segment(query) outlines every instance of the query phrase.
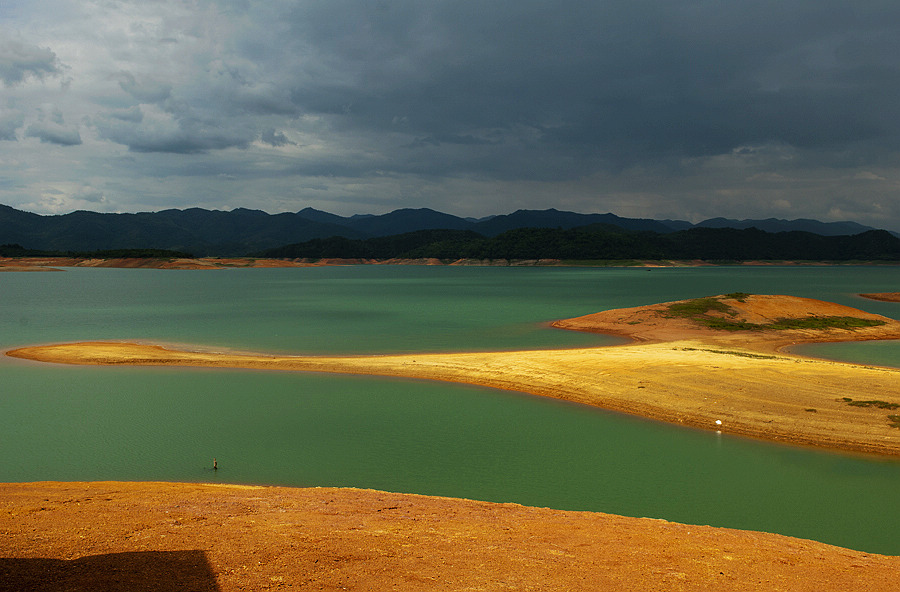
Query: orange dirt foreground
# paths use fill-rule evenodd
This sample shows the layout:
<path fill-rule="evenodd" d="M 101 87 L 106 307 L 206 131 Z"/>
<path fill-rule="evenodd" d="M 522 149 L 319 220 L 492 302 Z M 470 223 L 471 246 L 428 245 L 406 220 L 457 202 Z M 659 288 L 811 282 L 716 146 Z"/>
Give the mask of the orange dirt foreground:
<path fill-rule="evenodd" d="M 272 589 L 335 590 L 510 590 L 799 591 L 896 590 L 900 560 L 782 536 L 637 518 L 352 489 L 306 489 L 163 483 L 0 483 L 0 558 L 0 590 L 253 590 Z M 55 363 L 205 366 L 373 374 L 464 382 L 561 398 L 670 422 L 779 441 L 900 456 L 900 430 L 890 424 L 896 411 L 877 406 L 849 406 L 850 401 L 900 402 L 900 370 L 816 360 L 783 353 L 784 347 L 801 342 L 900 338 L 900 322 L 839 305 L 787 296 L 714 297 L 729 308 L 722 318 L 765 325 L 779 319 L 850 317 L 884 322 L 878 326 L 849 329 L 797 329 L 713 330 L 694 319 L 671 316 L 670 303 L 601 313 L 554 323 L 559 327 L 624 335 L 636 340 L 632 345 L 562 350 L 328 357 L 189 350 L 134 343 L 82 343 L 20 348 L 7 355 Z"/>
<path fill-rule="evenodd" d="M 131 591 L 136 590 L 226 592 L 242 590 L 473 591 L 792 591 L 896 591 L 900 558 L 875 555 L 784 536 L 584 512 L 569 512 L 493 503 L 353 489 L 302 489 L 219 485 L 214 484 L 114 483 L 43 483 L 0 485 L 0 591 Z"/>

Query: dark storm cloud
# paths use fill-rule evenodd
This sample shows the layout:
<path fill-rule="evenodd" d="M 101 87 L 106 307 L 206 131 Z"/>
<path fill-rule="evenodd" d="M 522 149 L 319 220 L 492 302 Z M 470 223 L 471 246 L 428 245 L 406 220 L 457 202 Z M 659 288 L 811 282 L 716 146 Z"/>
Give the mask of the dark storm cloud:
<path fill-rule="evenodd" d="M 900 112 L 900 70 L 895 56 L 900 54 L 900 8 L 892 4 L 803 1 L 737 3 L 719 2 L 466 2 L 362 3 L 347 1 L 301 4 L 292 15 L 290 38 L 301 40 L 313 59 L 313 74 L 295 86 L 291 96 L 301 110 L 338 115 L 344 125 L 383 131 L 399 129 L 395 122 L 402 117 L 403 130 L 425 141 L 442 137 L 473 138 L 519 126 L 534 130 L 532 149 L 572 151 L 570 157 L 637 161 L 668 156 L 697 156 L 723 153 L 745 144 L 785 143 L 809 149 L 842 150 L 855 143 L 895 139 Z"/>
<path fill-rule="evenodd" d="M 380 142 L 380 149 L 404 172 L 495 175 L 519 169 L 527 178 L 549 173 L 548 180 L 665 159 L 723 154 L 745 145 L 786 144 L 807 150 L 864 155 L 863 146 L 897 143 L 900 108 L 900 73 L 895 56 L 900 54 L 900 7 L 871 1 L 860 5 L 830 0 L 794 0 L 742 3 L 712 2 L 541 0 L 474 2 L 467 0 L 378 1 L 332 0 L 300 2 L 222 2 L 237 24 L 222 53 L 186 56 L 195 66 L 187 79 L 167 78 L 165 70 L 138 75 L 124 70 L 115 75 L 121 88 L 139 104 L 159 106 L 172 120 L 124 123 L 98 119 L 101 136 L 140 152 L 197 153 L 247 145 L 255 138 L 274 147 L 286 145 L 287 135 L 275 136 L 270 116 L 295 118 L 310 114 L 326 117 L 329 130 L 346 134 L 392 134 L 397 140 Z M 469 159 L 458 150 L 460 144 L 487 147 Z M 541 158 L 547 166 L 525 165 Z"/>

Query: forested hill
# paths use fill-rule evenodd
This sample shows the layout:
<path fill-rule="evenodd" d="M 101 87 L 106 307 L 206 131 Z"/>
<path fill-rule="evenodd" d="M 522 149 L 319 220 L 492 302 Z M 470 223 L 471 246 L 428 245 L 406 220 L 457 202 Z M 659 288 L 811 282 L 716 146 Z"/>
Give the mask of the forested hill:
<path fill-rule="evenodd" d="M 873 229 L 854 222 L 823 222 L 805 219 L 789 220 L 738 220 L 715 218 L 695 224 L 684 221 L 625 218 L 610 214 L 585 214 L 555 210 L 519 210 L 513 213 L 477 219 L 463 218 L 425 208 L 396 210 L 385 214 L 340 216 L 308 208 L 295 213 L 287 212 L 274 214 L 242 208 L 226 211 L 216 211 L 197 208 L 138 213 L 103 213 L 80 211 L 59 215 L 39 215 L 0 205 L 0 244 L 19 245 L 24 249 L 57 252 L 85 252 L 120 249 L 159 249 L 193 253 L 198 256 L 241 256 L 290 244 L 338 236 L 347 239 L 371 239 L 428 230 L 471 231 L 482 237 L 495 237 L 516 229 L 558 229 L 567 230 L 598 224 L 629 231 L 665 234 L 691 229 L 710 228 L 757 228 L 768 232 L 803 231 L 825 236 L 854 235 Z M 570 241 L 549 232 L 546 240 Z M 365 243 L 374 246 L 382 243 L 376 241 Z M 505 237 L 498 244 L 512 239 Z"/>
<path fill-rule="evenodd" d="M 608 225 L 590 225 L 571 229 L 518 228 L 490 237 L 466 230 L 427 230 L 369 239 L 351 239 L 340 237 L 316 239 L 256 253 L 260 257 L 285 258 L 409 259 L 432 258 L 446 260 L 469 259 L 497 259 L 520 260 L 549 259 L 572 260 L 703 260 L 713 262 L 735 262 L 755 260 L 798 261 L 900 261 L 900 239 L 883 230 L 871 230 L 854 235 L 826 236 L 800 231 L 770 233 L 759 229 L 695 228 L 668 233 L 645 231 L 631 231 Z"/>

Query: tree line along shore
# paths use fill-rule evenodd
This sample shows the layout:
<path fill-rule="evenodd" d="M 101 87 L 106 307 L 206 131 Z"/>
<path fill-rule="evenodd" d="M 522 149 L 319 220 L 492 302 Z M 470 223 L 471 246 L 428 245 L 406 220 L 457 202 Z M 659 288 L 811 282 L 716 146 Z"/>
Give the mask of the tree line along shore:
<path fill-rule="evenodd" d="M 428 260 L 445 263 L 460 261 L 601 262 L 634 265 L 647 261 L 700 261 L 708 263 L 738 263 L 752 261 L 869 262 L 900 262 L 900 239 L 887 231 L 872 230 L 853 235 L 825 236 L 803 231 L 768 232 L 754 228 L 696 228 L 666 233 L 630 230 L 606 224 L 595 224 L 576 228 L 516 228 L 490 237 L 470 230 L 436 229 L 367 238 L 332 237 L 315 239 L 276 247 L 243 251 L 232 256 L 256 259 L 285 259 L 315 262 L 322 260 L 394 261 L 415 261 Z M 57 257 L 80 259 L 144 258 L 166 260 L 210 257 L 208 253 L 182 248 L 130 248 L 83 250 L 57 250 L 35 249 L 16 243 L 0 244 L 0 258 Z"/>

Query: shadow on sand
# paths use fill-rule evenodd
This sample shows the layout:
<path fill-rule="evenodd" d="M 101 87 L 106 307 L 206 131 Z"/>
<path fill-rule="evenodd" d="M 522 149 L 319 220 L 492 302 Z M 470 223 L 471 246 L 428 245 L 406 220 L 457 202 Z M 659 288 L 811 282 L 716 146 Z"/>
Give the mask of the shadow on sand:
<path fill-rule="evenodd" d="M 190 590 L 200 592 L 220 592 L 215 576 L 204 552 L 197 550 L 183 551 L 165 551 L 127 552 L 88 556 L 72 560 L 41 558 L 0 558 L 0 592 L 14 591 L 57 592 L 78 590 L 88 592 L 130 592 L 135 590 L 161 592 Z"/>

